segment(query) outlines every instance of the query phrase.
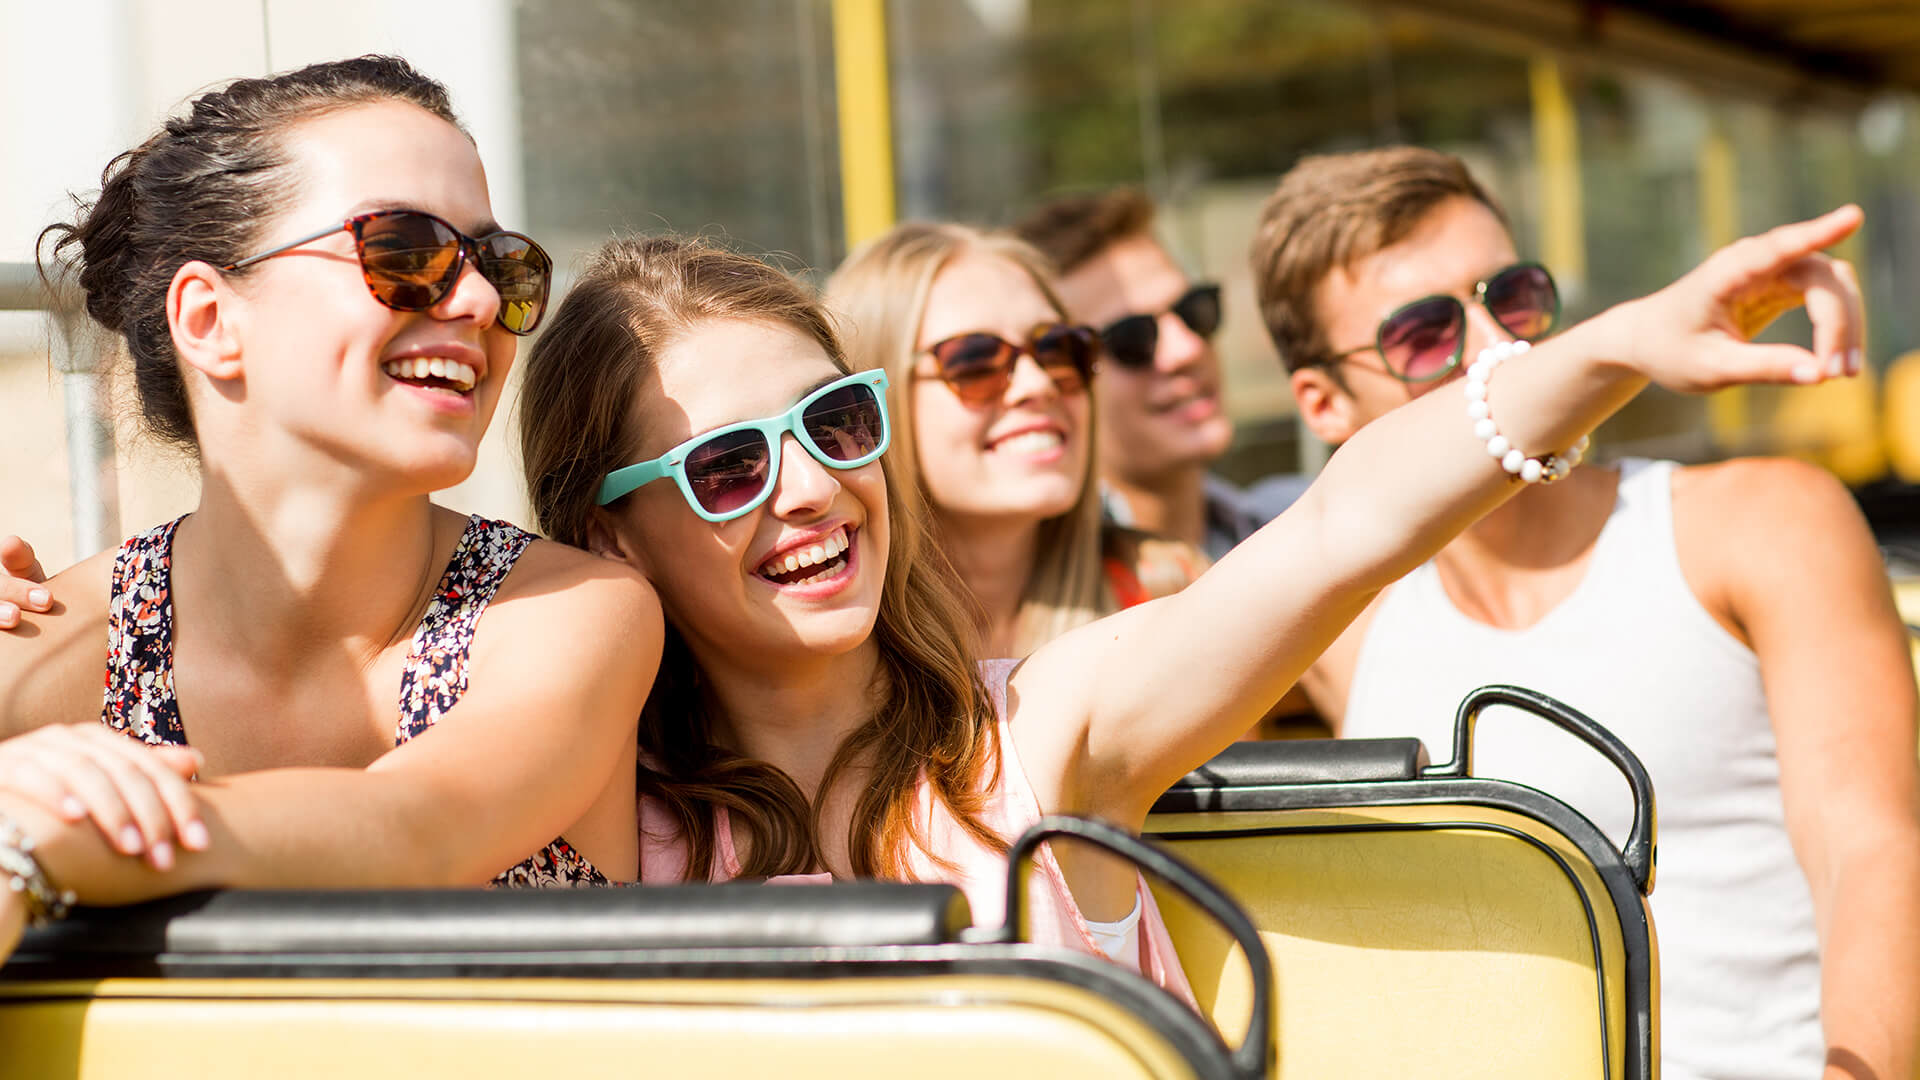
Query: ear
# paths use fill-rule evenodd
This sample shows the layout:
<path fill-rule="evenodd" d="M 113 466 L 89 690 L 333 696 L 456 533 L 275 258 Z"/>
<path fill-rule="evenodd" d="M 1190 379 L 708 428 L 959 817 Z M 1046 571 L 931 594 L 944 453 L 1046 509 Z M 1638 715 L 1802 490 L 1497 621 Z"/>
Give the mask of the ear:
<path fill-rule="evenodd" d="M 631 539 L 616 521 L 612 513 L 601 507 L 594 507 L 590 512 L 586 527 L 585 546 L 589 552 L 614 561 L 625 563 L 647 577 L 651 574 L 641 547 Z"/>
<path fill-rule="evenodd" d="M 1354 434 L 1361 424 L 1356 404 L 1351 396 L 1324 367 L 1310 366 L 1291 372 L 1290 381 L 1303 421 L 1314 435 L 1330 445 L 1340 445 Z"/>
<path fill-rule="evenodd" d="M 176 354 L 181 361 L 216 381 L 231 381 L 243 378 L 244 370 L 235 323 L 240 302 L 220 273 L 208 263 L 192 260 L 176 270 L 167 294 L 167 316 Z"/>

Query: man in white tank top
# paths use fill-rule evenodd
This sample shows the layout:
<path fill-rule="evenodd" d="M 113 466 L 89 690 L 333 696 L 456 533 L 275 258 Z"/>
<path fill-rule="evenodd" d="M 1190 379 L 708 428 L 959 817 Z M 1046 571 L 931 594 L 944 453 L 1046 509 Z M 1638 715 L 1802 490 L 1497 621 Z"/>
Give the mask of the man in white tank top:
<path fill-rule="evenodd" d="M 1647 461 L 1578 469 L 1557 484 L 1533 485 L 1464 533 L 1431 562 L 1383 592 L 1301 681 L 1317 709 L 1340 735 L 1419 735 L 1437 760 L 1449 757 L 1453 708 L 1469 689 L 1498 681 L 1536 688 L 1583 710 L 1622 737 L 1649 768 L 1658 798 L 1660 870 L 1651 903 L 1660 944 L 1662 1061 L 1665 1078 L 1907 1078 L 1920 1066 L 1920 766 L 1916 766 L 1915 685 L 1907 645 L 1873 540 L 1847 492 L 1824 471 L 1786 460 L 1744 460 L 1688 469 Z M 1520 260 L 1500 208 L 1451 155 L 1405 148 L 1305 159 L 1283 179 L 1262 210 L 1251 258 L 1262 310 L 1309 428 L 1334 445 L 1389 409 L 1453 380 L 1491 342 L 1549 333 L 1559 311 L 1550 276 Z M 1631 813 L 1625 783 L 1580 743 L 1538 724 L 1489 714 L 1477 734 L 1476 772 L 1540 786 L 1582 812 L 1618 842 Z"/>

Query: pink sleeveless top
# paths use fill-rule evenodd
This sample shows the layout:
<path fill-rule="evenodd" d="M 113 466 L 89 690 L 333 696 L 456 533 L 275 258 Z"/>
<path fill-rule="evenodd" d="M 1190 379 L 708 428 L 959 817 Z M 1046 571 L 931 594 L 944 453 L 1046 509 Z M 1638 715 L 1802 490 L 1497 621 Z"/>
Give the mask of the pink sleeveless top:
<path fill-rule="evenodd" d="M 982 845 L 934 795 L 930 783 L 921 782 L 918 822 L 931 847 L 956 866 L 952 871 L 935 864 L 916 844 L 910 847 L 907 863 L 914 881 L 952 883 L 965 893 L 977 925 L 998 926 L 1003 922 L 1007 857 Z M 995 834 L 1010 843 L 1043 815 L 1018 758 L 1006 710 L 1007 679 L 1019 660 L 982 661 L 980 671 L 995 711 L 1001 759 L 999 783 L 987 790 L 980 817 Z M 1050 846 L 1043 845 L 1034 860 L 1028 894 L 1030 932 L 1033 943 L 1068 948 L 1104 957 L 1070 891 Z M 1195 1002 L 1163 918 L 1144 880 L 1135 875 L 1141 913 L 1138 928 L 1142 974 L 1183 1001 Z M 671 817 L 655 800 L 642 797 L 639 808 L 642 883 L 684 881 L 688 851 Z M 716 808 L 717 867 L 711 880 L 724 882 L 738 875 L 739 868 L 726 809 Z M 780 876 L 769 880 L 775 883 L 823 883 L 832 879 L 829 873 Z"/>

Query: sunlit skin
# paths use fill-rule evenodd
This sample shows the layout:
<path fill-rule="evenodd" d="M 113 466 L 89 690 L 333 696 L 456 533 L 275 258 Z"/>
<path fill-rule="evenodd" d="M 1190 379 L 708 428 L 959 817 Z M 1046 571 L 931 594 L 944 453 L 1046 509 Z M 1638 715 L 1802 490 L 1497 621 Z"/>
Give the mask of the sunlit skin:
<path fill-rule="evenodd" d="M 517 340 L 495 323 L 499 294 L 470 267 L 433 314 L 395 312 L 369 300 L 349 232 L 344 230 L 265 260 L 241 274 L 216 276 L 203 285 L 236 301 L 219 306 L 225 339 L 216 346 L 220 362 L 194 390 L 255 403 L 246 421 L 264 437 L 248 451 L 303 468 L 330 468 L 422 491 L 448 486 L 470 473 L 515 356 Z M 329 113 L 297 125 L 285 139 L 302 177 L 300 203 L 261 238 L 261 250 L 364 211 L 402 205 L 435 213 L 471 236 L 498 229 L 489 204 L 484 170 L 471 142 L 458 129 L 411 105 L 389 102 Z M 457 395 L 410 386 L 383 373 L 382 362 L 414 357 L 454 359 L 476 369 L 478 380 L 471 394 Z M 184 312 L 207 317 L 189 284 L 176 303 Z M 287 358 L 286 363 L 239 363 L 235 350 L 241 340 L 252 357 Z M 219 423 L 217 413 L 200 423 Z"/>
<path fill-rule="evenodd" d="M 993 519 L 1015 519 L 1031 525 L 1066 512 L 1079 499 L 1087 465 L 1089 404 L 1085 392 L 1063 394 L 1031 356 L 1020 357 L 1003 398 L 985 406 L 967 406 L 934 373 L 938 367 L 925 350 L 958 333 L 989 332 L 1012 342 L 1027 343 L 1035 325 L 1063 321 L 1024 269 L 1004 258 L 973 252 L 950 261 L 934 278 L 917 340 L 918 355 L 912 387 L 913 431 L 923 481 L 932 503 L 950 528 L 964 530 Z M 1023 439 L 1009 446 L 1018 436 L 1038 432 L 1052 439 Z"/>
<path fill-rule="evenodd" d="M 742 517 L 713 524 L 693 513 L 676 485 L 667 479 L 644 486 L 604 512 L 612 532 L 608 549 L 644 572 L 660 592 L 664 608 L 707 670 L 763 669 L 783 656 L 803 666 L 858 649 L 867 665 L 889 549 L 885 478 L 878 461 L 850 470 L 831 469 L 816 460 L 790 434 L 784 439 L 777 485 L 765 503 Z M 634 404 L 632 431 L 644 433 L 632 456 L 635 461 L 651 460 L 694 435 L 736 422 L 781 414 L 807 393 L 843 374 L 811 337 L 776 322 L 717 321 L 697 325 L 660 351 L 654 376 L 643 380 Z M 841 527 L 853 545 L 844 581 L 831 589 L 779 587 L 758 572 L 771 556 L 817 541 Z"/>

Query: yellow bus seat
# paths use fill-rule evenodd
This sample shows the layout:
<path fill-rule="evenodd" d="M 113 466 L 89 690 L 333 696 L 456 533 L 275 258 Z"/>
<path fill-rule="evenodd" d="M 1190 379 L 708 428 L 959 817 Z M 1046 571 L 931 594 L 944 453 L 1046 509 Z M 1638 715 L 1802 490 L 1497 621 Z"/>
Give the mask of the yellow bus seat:
<path fill-rule="evenodd" d="M 1646 772 L 1623 744 L 1590 720 L 1532 691 L 1495 687 L 1475 691 L 1458 711 L 1453 762 L 1430 768 L 1418 739 L 1239 743 L 1174 787 L 1157 803 L 1146 833 L 1218 882 L 1253 918 L 1275 970 L 1273 1025 L 1280 1077 L 1567 1078 L 1650 1080 L 1658 1063 L 1656 945 L 1645 899 L 1653 878 L 1654 806 Z M 1535 789 L 1471 776 L 1472 728 L 1481 707 L 1512 703 L 1577 733 L 1626 773 L 1636 798 L 1636 826 L 1624 853 L 1572 809 Z M 1194 916 L 1178 897 L 1160 898 L 1197 998 L 1224 1031 L 1244 1023 L 1252 1005 L 1240 947 Z"/>
<path fill-rule="evenodd" d="M 964 897 L 950 886 L 851 882 L 820 886 L 699 885 L 575 891 L 235 892 L 200 894 L 121 910 L 82 910 L 62 924 L 29 933 L 0 974 L 0 1080 L 395 1078 L 399 1080 L 505 1075 L 865 1078 L 910 1076 L 967 1080 L 1078 1077 L 1251 1080 L 1264 1074 L 1188 1006 L 1137 975 L 1099 958 L 1017 942 L 1010 931 L 973 931 Z"/>

